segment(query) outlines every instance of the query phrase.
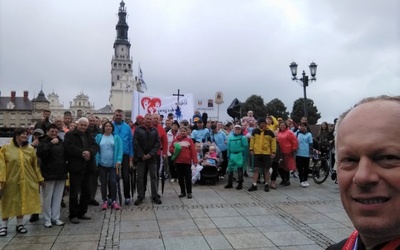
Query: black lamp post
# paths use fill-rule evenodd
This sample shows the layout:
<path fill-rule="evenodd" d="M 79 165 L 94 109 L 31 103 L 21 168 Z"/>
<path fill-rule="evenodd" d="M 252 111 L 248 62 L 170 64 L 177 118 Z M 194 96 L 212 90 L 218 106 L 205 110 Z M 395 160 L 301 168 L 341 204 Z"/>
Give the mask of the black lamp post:
<path fill-rule="evenodd" d="M 297 82 L 301 84 L 303 86 L 304 98 L 304 116 L 307 117 L 308 117 L 307 105 L 307 101 L 306 88 L 308 86 L 308 82 L 311 81 L 316 81 L 316 75 L 317 65 L 313 62 L 309 65 L 310 71 L 310 73 L 312 77 L 311 79 L 306 75 L 304 70 L 303 69 L 302 78 L 299 79 L 296 77 L 297 73 L 297 68 L 298 64 L 294 62 L 293 61 L 290 65 L 290 69 L 293 77 L 292 80 Z"/>

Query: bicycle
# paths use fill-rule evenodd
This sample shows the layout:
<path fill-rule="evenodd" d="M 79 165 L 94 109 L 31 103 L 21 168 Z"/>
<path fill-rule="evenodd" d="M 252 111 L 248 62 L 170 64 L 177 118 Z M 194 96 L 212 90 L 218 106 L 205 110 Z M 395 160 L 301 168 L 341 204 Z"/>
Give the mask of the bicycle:
<path fill-rule="evenodd" d="M 329 156 L 325 153 L 321 154 L 321 152 L 319 151 L 315 151 L 311 159 L 310 160 L 309 168 L 311 172 L 314 182 L 318 184 L 322 184 L 327 178 L 330 173 L 333 177 L 335 173 L 335 172 L 331 167 L 329 161 Z"/>

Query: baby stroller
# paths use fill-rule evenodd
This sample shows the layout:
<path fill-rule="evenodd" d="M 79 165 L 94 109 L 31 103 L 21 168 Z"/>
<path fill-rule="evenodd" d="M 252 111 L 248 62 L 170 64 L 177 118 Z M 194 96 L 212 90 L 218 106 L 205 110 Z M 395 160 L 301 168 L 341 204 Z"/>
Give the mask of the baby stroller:
<path fill-rule="evenodd" d="M 220 155 L 221 153 L 219 152 L 218 158 L 208 158 L 206 157 L 206 153 L 208 153 L 209 147 L 210 146 L 206 144 L 204 145 L 203 146 L 203 155 L 205 156 L 201 164 L 203 168 L 200 173 L 201 174 L 200 179 L 200 183 L 205 185 L 208 181 L 211 185 L 215 185 L 219 180 L 220 170 L 221 169 L 219 165 L 220 165 L 222 157 Z"/>

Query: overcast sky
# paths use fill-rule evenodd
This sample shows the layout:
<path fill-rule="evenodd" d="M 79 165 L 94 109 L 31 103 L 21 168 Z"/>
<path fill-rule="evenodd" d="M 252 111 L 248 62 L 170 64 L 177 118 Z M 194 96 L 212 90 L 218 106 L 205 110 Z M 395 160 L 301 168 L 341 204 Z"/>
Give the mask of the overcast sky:
<path fill-rule="evenodd" d="M 400 95 L 400 0 L 337 0 L 333 1 L 259 0 L 126 0 L 134 76 L 140 63 L 148 89 L 147 94 L 169 96 L 180 89 L 182 93 L 193 93 L 196 98 L 214 98 L 215 91 L 223 91 L 225 103 L 221 107 L 221 120 L 229 119 L 225 110 L 235 97 L 243 102 L 253 94 L 259 95 L 267 102 L 275 98 L 282 100 L 290 113 L 294 101 L 303 95 L 302 87 L 291 79 L 289 65 L 293 60 L 299 64 L 298 77 L 303 69 L 309 74 L 308 65 L 313 61 L 318 64 L 317 81 L 311 82 L 307 90 L 307 96 L 313 100 L 322 117 L 318 122 L 326 121 L 330 122 L 342 112 L 364 97 L 383 94 Z M 45 95 L 53 91 L 58 94 L 66 107 L 80 91 L 87 94 L 98 109 L 108 104 L 111 81 L 111 61 L 116 33 L 115 28 L 120 0 L 34 0 L 0 0 L 0 88 L 2 96 L 9 96 L 12 89 L 20 96 L 23 90 L 29 90 L 31 98 L 40 91 L 42 82 Z"/>

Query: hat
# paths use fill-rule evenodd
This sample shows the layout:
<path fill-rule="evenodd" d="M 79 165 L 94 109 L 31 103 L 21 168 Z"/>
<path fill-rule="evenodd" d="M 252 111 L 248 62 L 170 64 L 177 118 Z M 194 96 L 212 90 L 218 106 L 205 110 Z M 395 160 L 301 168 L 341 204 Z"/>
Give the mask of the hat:
<path fill-rule="evenodd" d="M 136 118 L 136 120 L 140 119 L 144 119 L 145 118 L 141 115 L 137 115 Z"/>
<path fill-rule="evenodd" d="M 283 119 L 282 118 L 278 118 L 277 121 L 283 121 Z"/>
<path fill-rule="evenodd" d="M 199 117 L 196 117 L 192 120 L 195 122 L 199 122 L 200 120 L 200 118 Z"/>
<path fill-rule="evenodd" d="M 234 128 L 240 128 L 241 130 L 241 125 L 235 125 Z"/>
<path fill-rule="evenodd" d="M 172 124 L 173 126 L 174 124 L 177 125 L 177 126 L 179 129 L 180 125 L 178 121 L 176 120 L 174 120 Z"/>
<path fill-rule="evenodd" d="M 263 118 L 261 118 L 257 120 L 258 125 L 259 124 L 264 123 L 266 123 L 266 120 Z"/>
<path fill-rule="evenodd" d="M 33 133 L 33 134 L 38 133 L 41 135 L 39 136 L 43 136 L 44 135 L 44 131 L 42 129 L 38 128 L 34 130 Z"/>

